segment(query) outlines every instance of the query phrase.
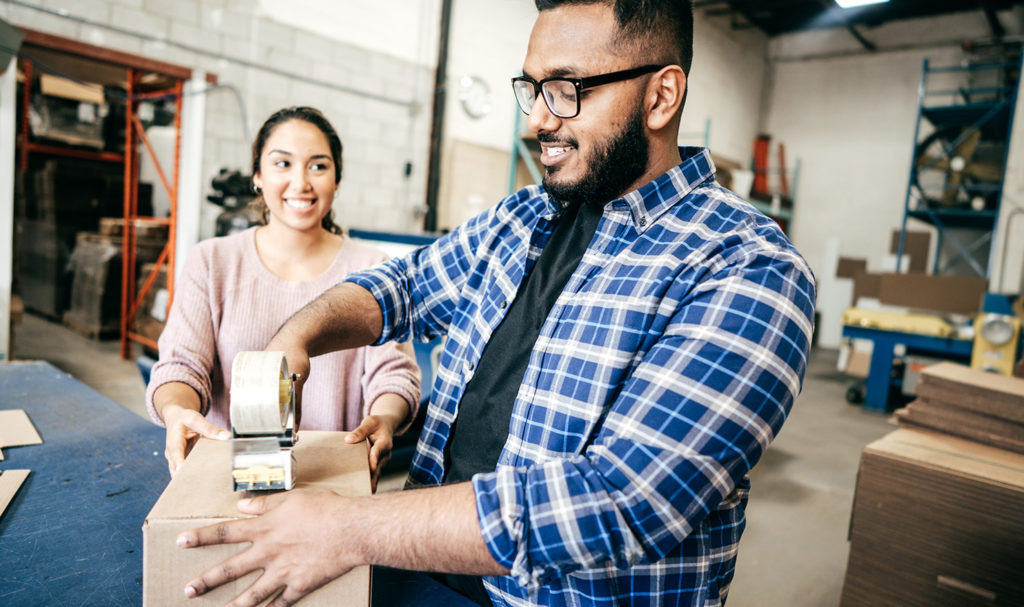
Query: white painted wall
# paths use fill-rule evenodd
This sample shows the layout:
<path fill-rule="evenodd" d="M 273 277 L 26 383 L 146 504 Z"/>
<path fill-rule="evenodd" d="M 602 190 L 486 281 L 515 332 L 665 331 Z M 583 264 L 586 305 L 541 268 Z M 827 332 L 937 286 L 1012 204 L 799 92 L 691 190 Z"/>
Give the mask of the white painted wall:
<path fill-rule="evenodd" d="M 695 17 L 694 44 L 694 58 L 689 80 L 689 93 L 680 129 L 684 133 L 703 132 L 706 119 L 710 118 L 710 148 L 714 154 L 748 165 L 751 157 L 754 138 L 759 133 L 765 80 L 768 73 L 768 38 L 757 29 L 733 30 L 726 18 L 705 16 L 703 11 L 697 11 Z M 681 143 L 688 145 L 703 145 L 700 138 L 681 138 Z"/>
<path fill-rule="evenodd" d="M 1004 184 L 1000 215 L 993 251 L 994 255 L 990 283 L 990 291 L 1011 295 L 1024 293 L 1024 91 L 1018 91 L 1018 97 Z"/>
<path fill-rule="evenodd" d="M 513 140 L 515 113 L 519 111 L 512 92 L 510 79 L 521 74 L 529 37 L 537 12 L 531 0 L 454 0 L 450 34 L 446 105 L 445 114 L 446 134 L 452 138 L 483 146 L 509 151 Z M 473 119 L 462 110 L 458 97 L 460 78 L 467 75 L 482 78 L 490 88 L 492 105 L 491 113 L 482 119 Z"/>
<path fill-rule="evenodd" d="M 360 47 L 372 52 L 388 55 L 401 60 L 432 68 L 436 65 L 440 7 L 440 0 L 387 0 L 383 2 L 368 2 L 309 0 L 258 0 L 259 11 L 267 17 L 301 30 L 311 31 L 323 37 Z"/>

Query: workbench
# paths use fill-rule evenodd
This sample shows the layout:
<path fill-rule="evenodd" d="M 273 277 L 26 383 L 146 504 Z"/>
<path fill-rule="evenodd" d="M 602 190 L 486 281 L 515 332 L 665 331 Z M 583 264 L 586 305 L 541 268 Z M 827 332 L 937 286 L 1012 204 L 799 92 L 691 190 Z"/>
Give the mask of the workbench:
<path fill-rule="evenodd" d="M 956 361 L 969 361 L 973 346 L 973 340 L 948 337 L 940 337 L 874 328 L 844 325 L 842 331 L 844 338 L 871 340 L 873 345 L 864 401 L 864 406 L 868 409 L 884 412 L 888 411 L 888 401 L 894 364 L 895 350 L 898 345 L 905 346 L 907 354 L 923 354 Z"/>
<path fill-rule="evenodd" d="M 170 480 L 164 455 L 164 429 L 144 419 L 46 362 L 0 363 L 0 409 L 24 409 L 43 439 L 43 444 L 4 448 L 0 470 L 32 470 L 0 518 L 0 605 L 81 607 L 142 604 L 142 523 Z M 374 574 L 374 604 L 395 607 L 438 605 L 453 607 L 476 605 L 422 573 L 382 569 Z"/>
<path fill-rule="evenodd" d="M 0 470 L 27 469 L 31 472 L 0 519 L 0 604 L 26 606 L 136 605 L 142 602 L 142 522 L 169 480 L 164 451 L 164 431 L 46 362 L 0 363 L 0 408 L 25 410 L 42 438 L 44 444 L 5 448 Z"/>

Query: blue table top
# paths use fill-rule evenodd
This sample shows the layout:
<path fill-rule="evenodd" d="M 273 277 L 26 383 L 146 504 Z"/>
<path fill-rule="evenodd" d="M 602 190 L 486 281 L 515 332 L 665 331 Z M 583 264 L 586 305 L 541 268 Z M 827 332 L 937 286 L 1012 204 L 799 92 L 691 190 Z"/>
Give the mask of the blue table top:
<path fill-rule="evenodd" d="M 0 409 L 24 409 L 42 438 L 44 444 L 5 448 L 0 470 L 28 469 L 32 471 L 0 518 L 0 606 L 85 606 L 140 605 L 142 601 L 142 523 L 170 480 L 163 454 L 165 431 L 45 362 L 0 364 Z M 441 606 L 456 607 L 476 605 L 425 574 L 384 569 L 374 574 L 373 606 L 404 607 Z"/>
<path fill-rule="evenodd" d="M 32 471 L 0 519 L 0 605 L 141 605 L 142 589 L 142 523 L 170 479 L 163 455 L 165 431 L 45 362 L 0 364 L 0 409 L 24 409 L 42 437 L 44 444 L 6 448 L 0 470 L 27 469 Z"/>

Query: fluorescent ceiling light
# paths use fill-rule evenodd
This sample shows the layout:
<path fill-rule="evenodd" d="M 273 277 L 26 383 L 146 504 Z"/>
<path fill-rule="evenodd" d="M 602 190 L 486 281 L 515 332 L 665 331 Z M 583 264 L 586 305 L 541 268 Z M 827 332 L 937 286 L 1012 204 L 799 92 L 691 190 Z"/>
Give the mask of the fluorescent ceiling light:
<path fill-rule="evenodd" d="M 886 3 L 890 0 L 836 0 L 836 2 L 840 7 L 845 8 L 850 8 L 867 5 L 883 3 Z"/>

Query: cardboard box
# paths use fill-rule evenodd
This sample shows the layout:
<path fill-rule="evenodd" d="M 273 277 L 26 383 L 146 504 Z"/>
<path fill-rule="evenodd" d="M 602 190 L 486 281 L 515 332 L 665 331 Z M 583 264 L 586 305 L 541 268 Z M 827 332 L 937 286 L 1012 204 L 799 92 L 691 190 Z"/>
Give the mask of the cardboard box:
<path fill-rule="evenodd" d="M 867 272 L 867 262 L 865 259 L 844 257 L 840 257 L 837 264 L 836 277 L 839 278 L 856 279 L 858 272 Z"/>
<path fill-rule="evenodd" d="M 840 603 L 841 607 L 870 606 L 1024 605 L 1024 585 L 1020 584 L 1024 555 L 1020 548 L 1024 527 L 1024 455 L 937 433 L 900 429 L 867 446 L 862 455 L 855 494 L 850 532 L 850 554 Z"/>
<path fill-rule="evenodd" d="M 881 274 L 873 273 L 863 270 L 856 270 L 854 277 L 854 284 L 853 305 L 857 305 L 857 302 L 862 298 L 866 298 L 879 299 L 881 291 Z"/>
<path fill-rule="evenodd" d="M 924 310 L 966 315 L 975 315 L 981 308 L 982 300 L 987 288 L 987 280 L 979 277 L 915 274 L 886 273 L 881 275 L 880 293 L 879 298 L 882 303 Z"/>
<path fill-rule="evenodd" d="M 237 500 L 252 493 L 232 491 L 230 442 L 201 439 L 186 459 L 180 471 L 169 484 L 147 517 L 143 527 L 143 604 L 155 607 L 178 605 L 193 607 L 225 604 L 251 585 L 259 575 L 258 571 L 191 601 L 184 597 L 184 587 L 187 582 L 244 549 L 247 545 L 222 545 L 184 550 L 176 547 L 176 537 L 183 531 L 243 517 L 237 510 Z M 324 487 L 343 495 L 370 495 L 367 442 L 351 445 L 343 443 L 344 432 L 302 431 L 295 449 L 298 487 Z M 299 604 L 304 607 L 345 605 L 370 605 L 370 568 L 365 566 L 355 569 L 305 597 Z"/>
<path fill-rule="evenodd" d="M 925 232 L 906 231 L 903 255 L 908 258 L 909 264 L 901 267 L 908 267 L 910 273 L 926 273 L 930 247 L 931 233 Z M 893 230 L 891 235 L 889 253 L 896 255 L 899 251 L 900 230 Z"/>

